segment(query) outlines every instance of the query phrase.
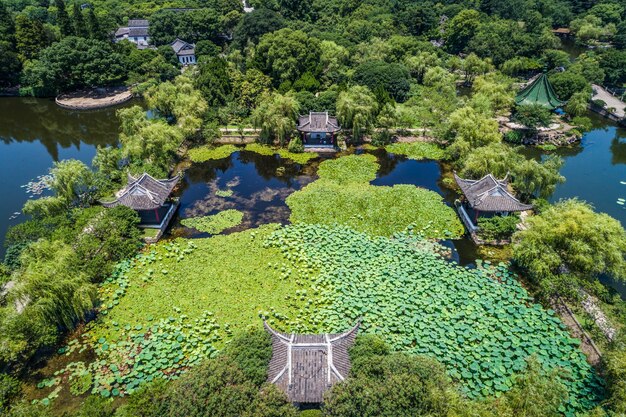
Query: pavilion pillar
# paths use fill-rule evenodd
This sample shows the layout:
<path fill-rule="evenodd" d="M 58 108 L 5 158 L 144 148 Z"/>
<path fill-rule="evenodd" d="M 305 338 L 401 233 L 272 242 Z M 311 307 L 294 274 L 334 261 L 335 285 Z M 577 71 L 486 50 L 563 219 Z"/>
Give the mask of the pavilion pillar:
<path fill-rule="evenodd" d="M 158 212 L 158 208 L 155 208 L 154 210 L 157 222 L 158 223 L 160 223 L 160 217 Z"/>
<path fill-rule="evenodd" d="M 475 210 L 475 224 L 477 224 L 477 220 L 479 212 L 478 210 Z"/>

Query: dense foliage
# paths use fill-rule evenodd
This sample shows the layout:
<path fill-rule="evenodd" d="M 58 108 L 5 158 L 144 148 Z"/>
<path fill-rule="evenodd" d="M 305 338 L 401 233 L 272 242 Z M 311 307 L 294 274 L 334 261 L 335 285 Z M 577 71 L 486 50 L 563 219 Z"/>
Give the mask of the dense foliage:
<path fill-rule="evenodd" d="M 218 234 L 225 230 L 236 226 L 240 224 L 243 218 L 243 212 L 232 209 L 218 212 L 217 214 L 200 217 L 188 218 L 181 220 L 181 224 L 187 227 L 193 228 L 199 231 L 212 234 Z"/>
<path fill-rule="evenodd" d="M 515 235 L 518 241 L 514 247 L 514 260 L 527 270 L 531 278 L 536 281 L 547 294 L 560 294 L 568 296 L 576 296 L 579 281 L 593 280 L 603 273 L 608 273 L 617 278 L 625 279 L 626 273 L 626 260 L 624 256 L 626 249 L 626 231 L 618 221 L 605 214 L 595 213 L 589 204 L 576 200 L 564 200 L 550 207 L 528 220 L 529 228 Z"/>

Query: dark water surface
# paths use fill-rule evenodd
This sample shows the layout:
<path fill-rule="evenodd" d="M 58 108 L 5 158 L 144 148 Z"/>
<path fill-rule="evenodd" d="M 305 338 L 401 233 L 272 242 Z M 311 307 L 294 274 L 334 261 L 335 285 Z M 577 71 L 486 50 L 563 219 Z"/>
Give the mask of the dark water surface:
<path fill-rule="evenodd" d="M 246 151 L 234 152 L 227 158 L 192 165 L 186 172 L 179 194 L 180 198 L 179 219 L 209 215 L 228 209 L 236 209 L 245 213 L 242 224 L 234 230 L 245 229 L 272 222 L 284 224 L 288 223 L 289 213 L 285 200 L 289 195 L 315 179 L 316 163 L 303 166 L 277 156 L 268 156 Z M 183 227 L 177 222 L 171 234 L 177 236 L 191 236 L 200 237 L 205 235 Z M 219 190 L 223 191 L 232 190 L 232 196 L 220 196 L 215 193 Z"/>
<path fill-rule="evenodd" d="M 113 109 L 85 112 L 75 112 L 64 110 L 57 106 L 53 100 L 25 98 L 0 98 L 0 260 L 4 253 L 4 238 L 7 228 L 24 220 L 23 214 L 11 219 L 15 212 L 20 212 L 28 198 L 25 189 L 20 187 L 40 175 L 46 174 L 54 161 L 73 158 L 89 163 L 95 155 L 96 145 L 114 145 L 117 141 L 119 126 Z"/>

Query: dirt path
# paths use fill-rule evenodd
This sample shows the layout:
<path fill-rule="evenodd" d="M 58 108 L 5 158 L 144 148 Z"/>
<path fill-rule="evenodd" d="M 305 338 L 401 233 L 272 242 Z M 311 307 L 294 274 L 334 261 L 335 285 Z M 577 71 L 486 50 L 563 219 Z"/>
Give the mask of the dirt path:
<path fill-rule="evenodd" d="M 589 363 L 595 367 L 599 366 L 601 361 L 601 353 L 593 341 L 586 332 L 585 332 L 573 313 L 559 297 L 558 299 L 553 299 L 551 303 L 553 308 L 559 315 L 564 323 L 569 329 L 572 336 L 581 340 L 581 348 L 586 355 Z"/>

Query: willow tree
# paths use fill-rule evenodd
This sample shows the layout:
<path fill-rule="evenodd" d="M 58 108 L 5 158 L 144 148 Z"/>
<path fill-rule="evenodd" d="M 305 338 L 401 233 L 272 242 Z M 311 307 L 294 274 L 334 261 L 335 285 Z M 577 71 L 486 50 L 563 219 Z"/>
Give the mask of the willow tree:
<path fill-rule="evenodd" d="M 584 281 L 594 281 L 602 274 L 607 274 L 618 280 L 626 280 L 626 232 L 619 221 L 603 213 L 596 213 L 590 204 L 574 199 L 561 201 L 539 214 L 527 220 L 527 229 L 516 233 L 514 237 L 513 256 L 516 262 L 528 272 L 528 276 L 538 284 L 545 295 L 559 294 L 566 296 L 576 296 L 579 285 Z"/>
<path fill-rule="evenodd" d="M 467 105 L 453 112 L 448 119 L 446 127 L 446 138 L 453 141 L 452 145 L 447 149 L 454 160 L 458 160 L 470 153 L 474 149 L 494 143 L 501 143 L 502 136 L 499 130 L 497 121 Z"/>
<path fill-rule="evenodd" d="M 265 96 L 261 101 L 259 105 L 252 113 L 252 120 L 255 128 L 261 128 L 261 137 L 264 141 L 271 142 L 277 141 L 283 146 L 296 128 L 295 121 L 298 115 L 300 105 L 293 95 L 283 95 L 278 93 L 274 93 Z"/>
<path fill-rule="evenodd" d="M 352 128 L 352 137 L 359 139 L 375 122 L 378 110 L 378 105 L 374 95 L 366 86 L 351 86 L 347 91 L 340 93 L 337 100 L 337 116 L 342 126 L 348 128 Z"/>
<path fill-rule="evenodd" d="M 495 143 L 471 150 L 462 161 L 461 176 L 478 179 L 488 174 L 492 174 L 497 177 L 502 178 L 508 175 L 512 182 L 513 186 L 523 199 L 529 200 L 535 197 L 547 198 L 553 193 L 557 185 L 566 180 L 559 172 L 564 160 L 558 157 L 548 157 L 544 162 L 539 162 L 533 159 L 527 159 L 516 149 L 502 143 Z"/>

